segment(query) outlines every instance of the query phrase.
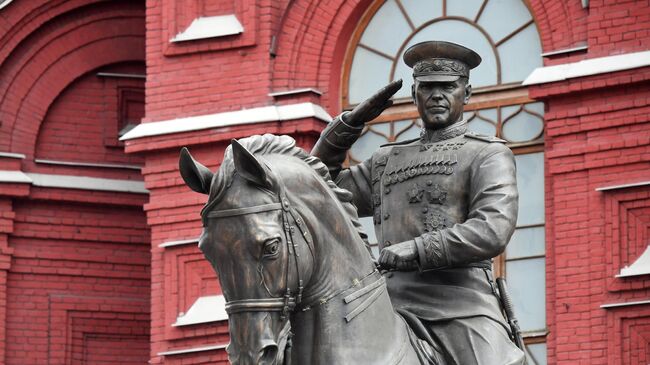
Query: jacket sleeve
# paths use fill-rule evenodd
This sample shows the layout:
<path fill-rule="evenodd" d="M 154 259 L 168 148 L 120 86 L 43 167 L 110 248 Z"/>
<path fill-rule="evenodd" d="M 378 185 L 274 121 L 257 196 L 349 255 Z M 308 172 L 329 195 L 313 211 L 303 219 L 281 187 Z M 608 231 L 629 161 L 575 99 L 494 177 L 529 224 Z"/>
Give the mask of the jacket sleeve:
<path fill-rule="evenodd" d="M 372 207 L 372 186 L 371 177 L 372 158 L 349 168 L 343 169 L 342 165 L 345 160 L 347 152 L 353 144 L 359 137 L 364 127 L 353 127 L 344 122 L 342 118 L 342 114 L 334 119 L 323 131 L 311 152 L 312 155 L 317 157 L 327 166 L 333 180 L 342 188 L 349 190 L 353 195 L 353 202 L 357 208 L 359 217 L 369 216 L 373 214 Z"/>
<path fill-rule="evenodd" d="M 518 210 L 518 193 L 516 183 L 516 170 L 514 156 L 510 149 L 500 143 L 490 143 L 476 156 L 470 168 L 469 212 L 466 222 L 435 232 L 427 233 L 414 239 L 418 250 L 420 269 L 423 270 L 459 266 L 492 258 L 503 252 L 515 229 Z"/>

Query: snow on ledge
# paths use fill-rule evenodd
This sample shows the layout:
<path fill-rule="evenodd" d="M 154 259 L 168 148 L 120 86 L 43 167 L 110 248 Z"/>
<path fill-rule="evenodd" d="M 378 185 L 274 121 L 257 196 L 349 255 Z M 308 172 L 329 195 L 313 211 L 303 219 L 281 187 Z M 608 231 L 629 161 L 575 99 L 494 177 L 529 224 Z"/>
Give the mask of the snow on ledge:
<path fill-rule="evenodd" d="M 201 17 L 194 19 L 190 26 L 170 40 L 170 42 L 179 42 L 196 40 L 219 37 L 239 34 L 243 33 L 244 29 L 242 25 L 238 20 L 235 15 L 231 14 L 231 15 L 214 16 L 206 17 Z"/>
<path fill-rule="evenodd" d="M 21 171 L 10 171 L 0 170 L 0 183 L 26 183 L 30 184 L 34 182 L 30 177 Z"/>
<path fill-rule="evenodd" d="M 257 123 L 284 121 L 314 117 L 323 121 L 329 122 L 333 119 L 321 106 L 308 102 L 297 104 L 274 106 L 261 107 L 236 111 L 191 117 L 182 118 L 158 122 L 144 123 L 138 125 L 130 131 L 120 138 L 120 140 L 130 140 L 138 138 L 170 134 L 207 129 Z"/>
<path fill-rule="evenodd" d="M 625 267 L 621 269 L 619 274 L 615 276 L 618 278 L 637 276 L 650 274 L 650 244 L 640 257 L 631 265 Z"/>
<path fill-rule="evenodd" d="M 215 295 L 213 296 L 209 296 L 199 297 L 186 313 L 181 313 L 178 317 L 176 321 L 172 326 L 175 327 L 220 321 L 227 320 L 228 318 L 225 307 L 225 298 L 221 295 Z"/>
<path fill-rule="evenodd" d="M 537 68 L 524 80 L 523 85 L 531 85 L 549 83 L 568 79 L 626 70 L 648 66 L 650 66 L 650 51 L 639 52 L 588 59 L 577 62 Z"/>

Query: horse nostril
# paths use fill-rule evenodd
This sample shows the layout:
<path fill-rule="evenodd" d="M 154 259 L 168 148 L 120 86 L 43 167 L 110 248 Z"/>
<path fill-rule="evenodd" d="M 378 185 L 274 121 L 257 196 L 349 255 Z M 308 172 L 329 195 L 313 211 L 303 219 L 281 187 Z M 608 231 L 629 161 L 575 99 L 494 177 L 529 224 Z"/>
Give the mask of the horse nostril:
<path fill-rule="evenodd" d="M 271 344 L 266 346 L 260 351 L 261 355 L 259 359 L 258 365 L 274 365 L 275 363 L 276 358 L 278 350 L 278 346 L 275 344 Z"/>

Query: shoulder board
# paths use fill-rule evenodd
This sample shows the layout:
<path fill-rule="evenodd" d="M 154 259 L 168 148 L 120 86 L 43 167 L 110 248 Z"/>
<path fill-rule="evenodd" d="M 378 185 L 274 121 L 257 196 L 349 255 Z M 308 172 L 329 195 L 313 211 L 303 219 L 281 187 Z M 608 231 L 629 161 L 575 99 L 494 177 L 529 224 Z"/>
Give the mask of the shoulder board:
<path fill-rule="evenodd" d="M 496 143 L 494 142 L 502 143 L 506 143 L 507 141 L 497 137 L 480 134 L 473 132 L 470 131 L 466 133 L 465 134 L 466 137 L 486 142 L 491 143 Z"/>
<path fill-rule="evenodd" d="M 417 137 L 419 138 L 408 139 L 408 140 L 392 142 L 380 145 L 380 147 L 396 146 L 400 145 L 404 145 L 409 144 L 413 142 L 417 141 L 421 138 Z"/>

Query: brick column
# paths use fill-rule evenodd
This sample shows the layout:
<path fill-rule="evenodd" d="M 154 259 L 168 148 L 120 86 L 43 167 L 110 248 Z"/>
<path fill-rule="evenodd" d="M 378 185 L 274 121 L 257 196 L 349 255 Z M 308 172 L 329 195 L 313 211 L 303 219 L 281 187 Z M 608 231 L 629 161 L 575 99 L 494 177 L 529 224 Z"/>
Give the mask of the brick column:
<path fill-rule="evenodd" d="M 15 213 L 13 207 L 13 201 L 14 199 L 28 196 L 31 187 L 29 178 L 21 172 L 21 166 L 24 155 L 0 152 L 0 363 L 5 363 L 6 357 L 7 339 L 6 335 L 7 303 L 7 284 L 8 272 L 11 267 L 13 250 L 10 246 L 9 242 L 10 236 L 14 231 L 14 225 Z"/>

